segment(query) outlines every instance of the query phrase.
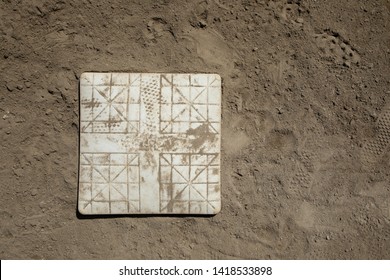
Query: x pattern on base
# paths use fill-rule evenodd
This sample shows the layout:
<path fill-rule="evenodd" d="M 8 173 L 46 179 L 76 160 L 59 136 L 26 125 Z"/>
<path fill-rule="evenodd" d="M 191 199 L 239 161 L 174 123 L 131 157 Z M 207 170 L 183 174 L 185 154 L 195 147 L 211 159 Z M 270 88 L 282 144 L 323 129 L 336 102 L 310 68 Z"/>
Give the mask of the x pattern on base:
<path fill-rule="evenodd" d="M 86 73 L 81 76 L 80 87 L 80 135 L 81 139 L 79 193 L 79 211 L 84 214 L 127 214 L 158 213 L 213 214 L 220 210 L 220 120 L 221 89 L 220 76 L 211 74 L 166 74 Z M 177 139 L 191 139 L 199 128 L 211 135 L 217 135 L 199 149 L 193 147 L 173 145 L 169 150 L 158 145 L 146 151 L 141 139 L 157 139 L 157 143 L 165 137 L 171 137 L 173 142 Z M 133 143 L 141 143 L 131 148 L 123 144 L 126 139 Z M 158 208 L 148 208 L 149 199 Z M 155 177 L 155 184 L 147 184 L 148 179 L 153 182 L 150 177 Z"/>

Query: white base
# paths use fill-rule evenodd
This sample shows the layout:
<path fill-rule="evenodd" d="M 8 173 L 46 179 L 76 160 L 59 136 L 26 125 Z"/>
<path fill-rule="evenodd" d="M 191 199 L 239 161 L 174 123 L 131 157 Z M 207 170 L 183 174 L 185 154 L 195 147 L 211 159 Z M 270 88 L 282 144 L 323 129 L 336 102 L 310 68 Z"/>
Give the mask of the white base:
<path fill-rule="evenodd" d="M 169 74 L 135 73 L 82 73 L 80 81 L 80 165 L 78 210 L 83 214 L 217 214 L 221 209 L 220 181 L 221 77 L 215 74 Z"/>

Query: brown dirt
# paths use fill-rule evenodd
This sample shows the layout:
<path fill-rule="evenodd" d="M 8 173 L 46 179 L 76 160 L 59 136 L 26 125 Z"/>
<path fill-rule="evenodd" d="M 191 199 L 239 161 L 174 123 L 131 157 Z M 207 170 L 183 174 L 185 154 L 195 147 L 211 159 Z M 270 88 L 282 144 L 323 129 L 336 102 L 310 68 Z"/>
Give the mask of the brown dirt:
<path fill-rule="evenodd" d="M 390 249 L 390 0 L 350 1 L 282 0 L 278 1 L 232 0 L 182 1 L 178 0 L 128 1 L 107 1 L 1 0 L 0 8 L 0 259 L 228 259 L 232 258 L 269 259 L 390 259 Z M 222 212 L 214 217 L 127 217 L 82 219 L 76 215 L 78 159 L 78 78 L 83 71 L 180 72 L 217 72 L 223 77 Z"/>

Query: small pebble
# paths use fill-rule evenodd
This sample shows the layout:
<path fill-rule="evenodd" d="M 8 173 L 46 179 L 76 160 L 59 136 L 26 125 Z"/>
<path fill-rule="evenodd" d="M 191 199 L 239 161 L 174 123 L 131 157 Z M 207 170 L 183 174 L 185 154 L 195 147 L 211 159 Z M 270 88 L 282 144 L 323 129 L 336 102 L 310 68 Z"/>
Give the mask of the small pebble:
<path fill-rule="evenodd" d="M 342 64 L 345 66 L 349 68 L 351 67 L 351 62 L 350 61 L 346 61 Z"/>
<path fill-rule="evenodd" d="M 200 20 L 199 23 L 198 23 L 201 28 L 203 28 L 207 26 L 207 24 L 204 20 Z"/>
<path fill-rule="evenodd" d="M 12 84 L 8 83 L 7 83 L 6 87 L 8 90 L 8 91 L 12 92 L 14 90 L 14 86 Z"/>

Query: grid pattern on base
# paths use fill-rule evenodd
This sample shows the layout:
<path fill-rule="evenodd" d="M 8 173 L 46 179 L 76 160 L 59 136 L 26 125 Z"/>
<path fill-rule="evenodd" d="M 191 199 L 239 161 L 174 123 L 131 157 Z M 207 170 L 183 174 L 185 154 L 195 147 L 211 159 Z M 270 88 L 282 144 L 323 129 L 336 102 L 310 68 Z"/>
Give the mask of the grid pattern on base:
<path fill-rule="evenodd" d="M 160 210 L 162 213 L 177 212 L 187 212 L 194 213 L 198 212 L 207 213 L 213 213 L 219 206 L 219 154 L 204 154 L 200 155 L 188 154 L 160 154 Z"/>
<path fill-rule="evenodd" d="M 79 202 L 85 213 L 101 212 L 115 214 L 120 214 L 132 212 L 138 212 L 140 208 L 139 190 L 140 186 L 139 173 L 139 156 L 136 154 L 110 153 L 82 153 L 80 159 L 80 193 Z"/>
<path fill-rule="evenodd" d="M 214 74 L 157 74 L 135 73 L 83 73 L 80 80 L 80 163 L 79 186 L 79 211 L 83 214 L 212 214 L 219 212 L 221 206 L 220 191 L 220 148 L 221 78 Z"/>

